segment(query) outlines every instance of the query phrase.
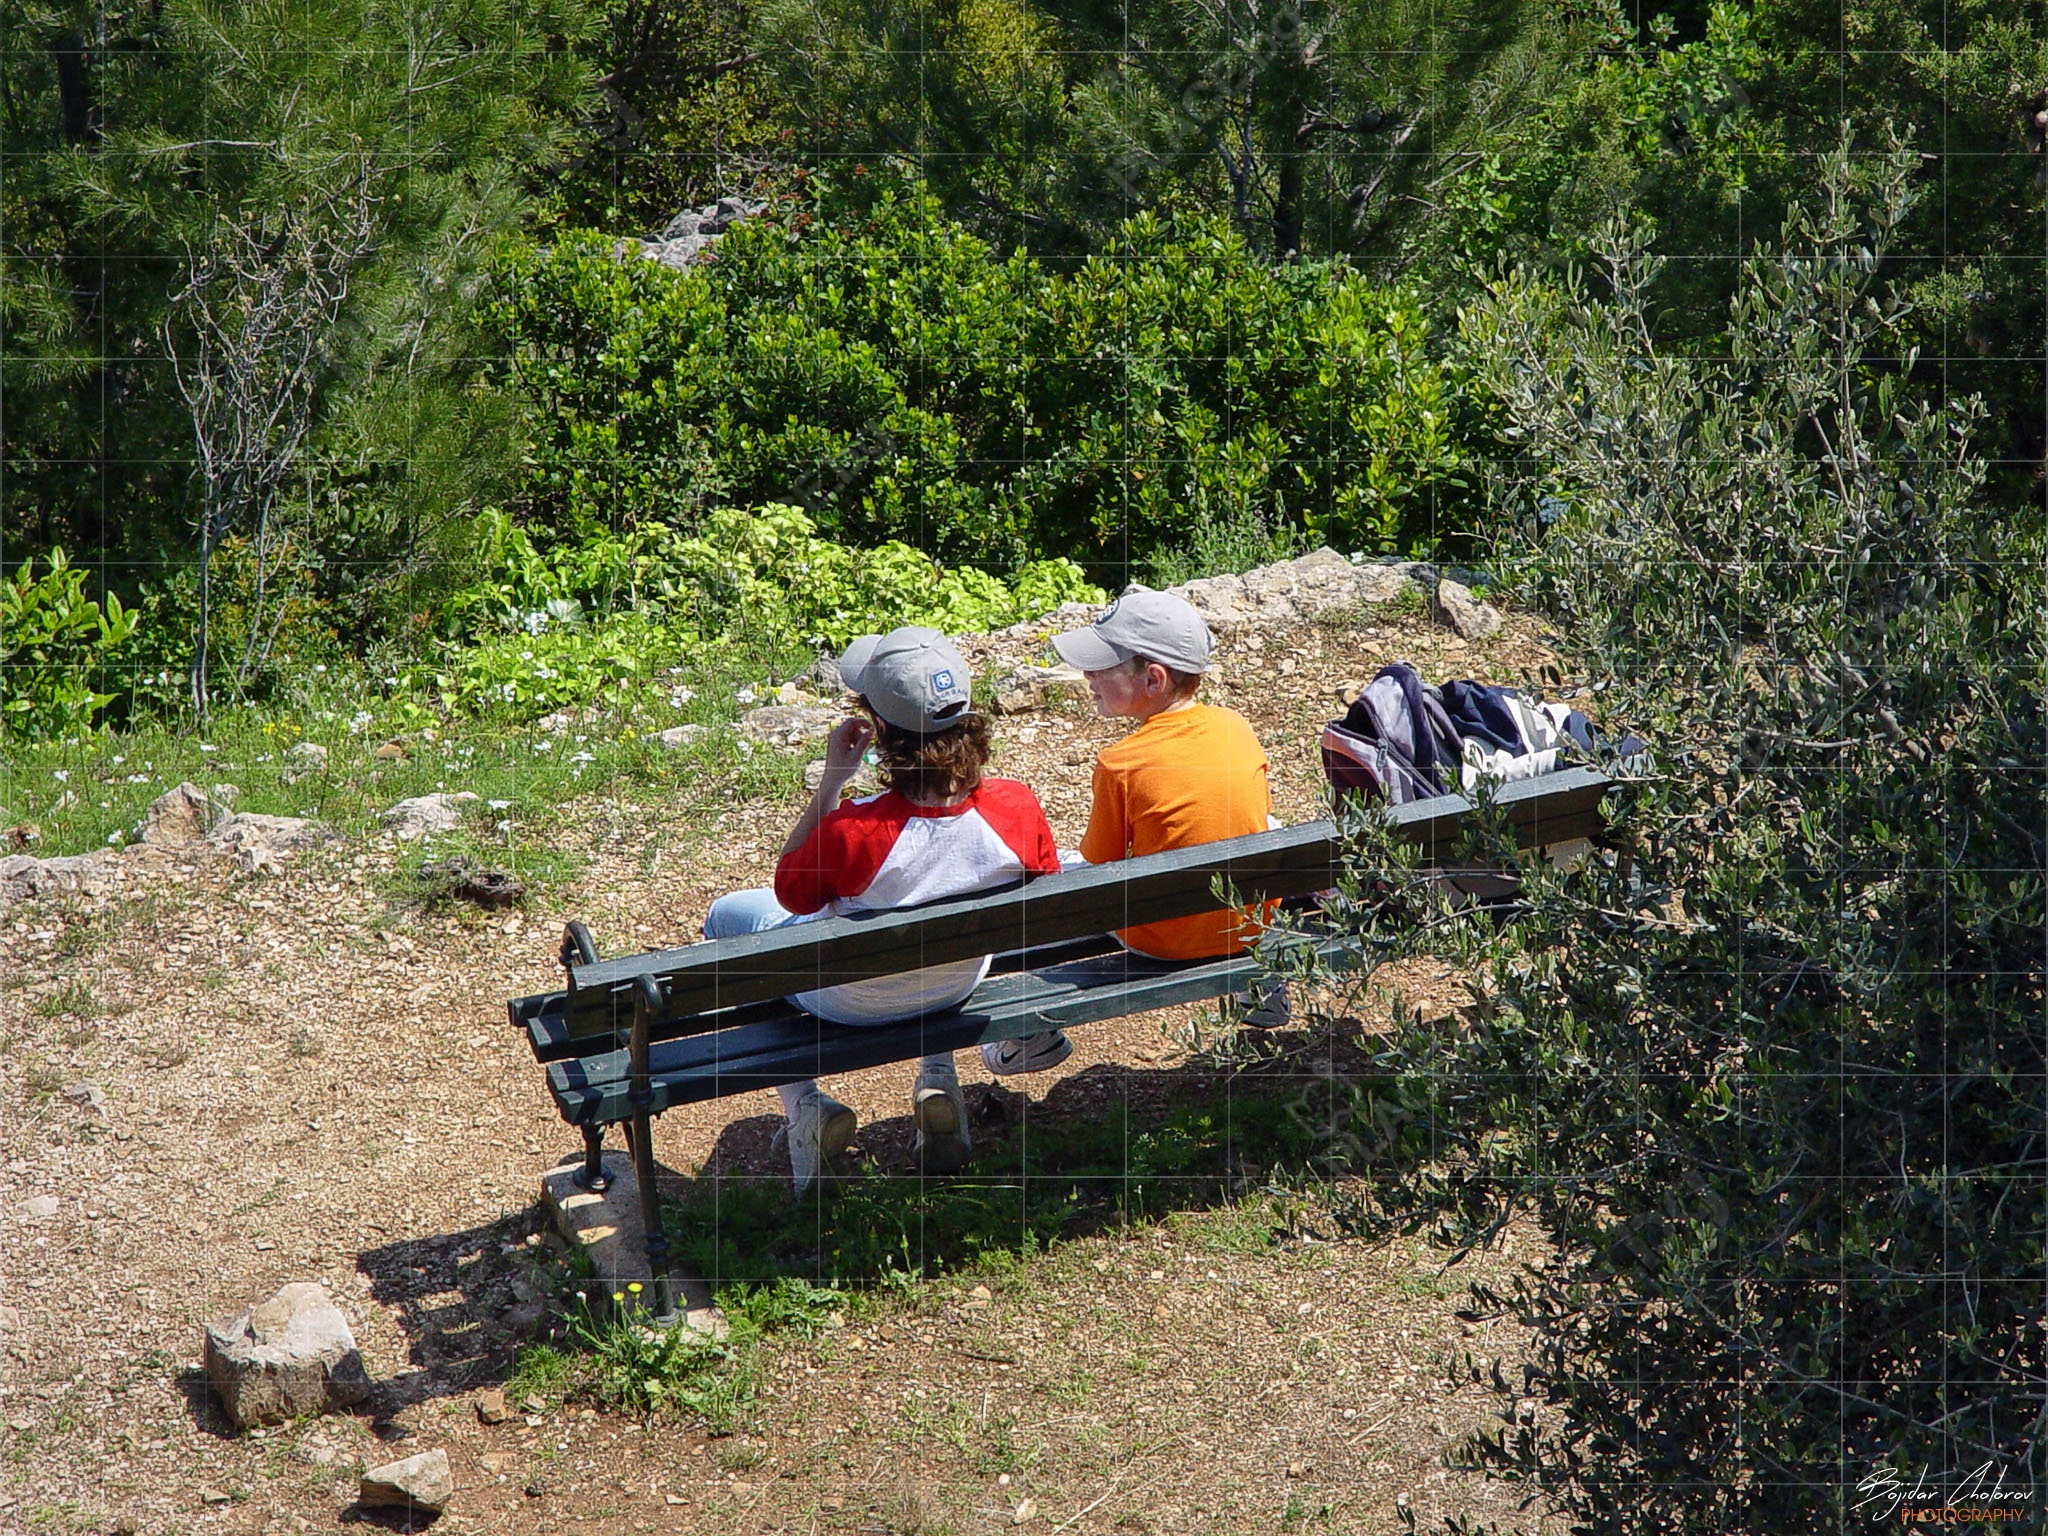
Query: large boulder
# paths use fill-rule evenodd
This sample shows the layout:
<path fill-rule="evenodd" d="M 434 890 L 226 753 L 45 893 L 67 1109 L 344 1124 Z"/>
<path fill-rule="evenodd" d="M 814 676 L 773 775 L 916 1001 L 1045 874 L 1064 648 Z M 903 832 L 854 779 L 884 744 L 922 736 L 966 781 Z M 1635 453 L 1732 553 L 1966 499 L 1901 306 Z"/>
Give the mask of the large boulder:
<path fill-rule="evenodd" d="M 683 209 L 653 238 L 638 242 L 621 242 L 626 247 L 635 246 L 646 257 L 678 270 L 686 269 L 705 255 L 734 222 L 760 213 L 767 205 L 763 202 L 728 196 L 700 209 Z"/>
<path fill-rule="evenodd" d="M 232 857 L 244 873 L 275 871 L 280 860 L 335 835 L 318 824 L 302 818 L 238 812 L 223 817 L 206 836 L 206 846 Z"/>
<path fill-rule="evenodd" d="M 205 1336 L 205 1366 L 210 1383 L 237 1426 L 244 1427 L 284 1422 L 361 1402 L 371 1387 L 347 1319 L 320 1284 L 289 1284 L 247 1311 L 208 1325 Z"/>
<path fill-rule="evenodd" d="M 1007 715 L 1025 713 L 1050 707 L 1062 701 L 1085 699 L 1089 693 L 1086 679 L 1079 670 L 1069 666 L 1023 665 L 997 674 L 992 681 L 996 712 Z"/>
<path fill-rule="evenodd" d="M 435 1449 L 364 1471 L 359 1478 L 358 1503 L 365 1508 L 391 1507 L 441 1514 L 453 1498 L 454 1486 L 451 1467 L 445 1450 Z"/>
<path fill-rule="evenodd" d="M 479 795 L 469 791 L 425 795 L 402 800 L 384 813 L 383 820 L 398 841 L 417 841 L 431 835 L 453 831 L 460 826 L 463 816 L 462 805 L 479 802 Z"/>
<path fill-rule="evenodd" d="M 16 900 L 70 893 L 95 894 L 112 888 L 123 877 L 120 859 L 107 850 L 85 854 L 39 859 L 21 853 L 0 858 L 0 908 Z"/>
<path fill-rule="evenodd" d="M 779 704 L 753 709 L 740 719 L 740 729 L 748 736 L 778 747 L 799 747 L 809 742 L 824 739 L 845 716 L 839 709 L 817 705 L 805 704 L 783 705 Z"/>
<path fill-rule="evenodd" d="M 1498 632 L 1503 622 L 1499 612 L 1477 597 L 1463 584 L 1446 577 L 1437 583 L 1432 607 L 1438 620 L 1449 627 L 1461 638 L 1468 641 L 1484 639 Z"/>
<path fill-rule="evenodd" d="M 225 807 L 186 780 L 152 802 L 145 813 L 141 841 L 154 846 L 179 847 L 200 843 L 225 812 Z"/>

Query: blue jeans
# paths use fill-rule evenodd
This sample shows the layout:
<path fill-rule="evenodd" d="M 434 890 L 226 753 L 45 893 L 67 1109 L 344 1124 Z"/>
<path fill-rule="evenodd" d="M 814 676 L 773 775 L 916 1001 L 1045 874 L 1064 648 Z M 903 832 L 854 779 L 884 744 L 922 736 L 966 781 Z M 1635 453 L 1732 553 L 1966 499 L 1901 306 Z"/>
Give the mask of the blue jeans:
<path fill-rule="evenodd" d="M 797 916 L 779 905 L 771 889 L 746 889 L 725 895 L 714 901 L 704 919 L 703 932 L 706 939 L 715 940 L 773 929 L 797 921 Z"/>
<path fill-rule="evenodd" d="M 702 927 L 706 940 L 716 940 L 770 930 L 798 921 L 800 915 L 791 913 L 777 902 L 771 889 L 755 888 L 733 892 L 715 899 L 707 913 Z M 816 1087 L 814 1079 L 781 1086 L 778 1091 L 786 1113 L 792 1113 L 804 1094 Z M 952 1052 L 926 1055 L 919 1065 L 952 1067 Z"/>

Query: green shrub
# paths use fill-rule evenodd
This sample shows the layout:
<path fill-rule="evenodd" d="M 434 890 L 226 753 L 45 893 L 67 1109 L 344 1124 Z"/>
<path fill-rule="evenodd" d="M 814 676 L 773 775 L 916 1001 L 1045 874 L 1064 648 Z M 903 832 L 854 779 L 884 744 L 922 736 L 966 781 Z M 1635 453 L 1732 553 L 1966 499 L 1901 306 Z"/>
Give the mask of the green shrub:
<path fill-rule="evenodd" d="M 313 665 L 339 665 L 345 656 L 338 633 L 346 626 L 321 588 L 331 573 L 306 544 L 294 539 L 278 539 L 267 557 L 259 560 L 255 545 L 242 535 L 223 537 L 210 558 L 209 675 L 225 701 L 278 701 L 303 685 Z M 124 653 L 122 714 L 127 718 L 149 715 L 172 720 L 189 713 L 193 637 L 198 631 L 199 596 L 197 567 L 184 564 L 143 585 L 138 605 L 141 622 L 136 642 Z"/>
<path fill-rule="evenodd" d="M 134 636 L 138 617 L 109 592 L 103 603 L 85 596 L 86 572 L 70 565 L 62 547 L 50 550 L 47 571 L 38 577 L 33 556 L 21 565 L 12 578 L 0 577 L 0 729 L 10 736 L 46 739 L 91 726 L 94 715 L 114 700 L 116 693 L 97 691 L 110 680 L 109 659 Z"/>
<path fill-rule="evenodd" d="M 468 617 L 473 636 L 405 670 L 405 686 L 438 699 L 445 708 L 535 716 L 640 685 L 702 644 L 744 636 L 766 650 L 796 644 L 841 647 L 855 635 L 917 622 L 955 633 L 991 629 L 1036 616 L 1068 601 L 1106 601 L 1071 561 L 1051 560 L 1027 563 L 1010 584 L 973 567 L 946 568 L 896 540 L 873 549 L 853 549 L 818 537 L 813 522 L 795 507 L 771 505 L 751 510 L 725 509 L 709 514 L 694 537 L 657 524 L 542 550 L 501 512 L 488 511 L 477 522 L 488 568 L 485 581 L 457 595 L 451 612 Z"/>
<path fill-rule="evenodd" d="M 1374 287 L 1341 261 L 1264 265 L 1225 220 L 1133 218 L 1101 255 L 1065 272 L 996 253 L 939 212 L 918 181 L 892 173 L 820 181 L 725 235 L 713 260 L 682 274 L 619 251 L 616 240 L 589 236 L 507 256 L 493 306 L 511 379 L 536 423 L 532 470 L 517 509 L 522 521 L 567 531 L 571 541 L 657 522 L 694 532 L 712 507 L 772 502 L 800 504 L 826 538 L 865 546 L 900 540 L 945 561 L 1001 570 L 1049 553 L 1119 570 L 1216 522 L 1253 515 L 1347 545 L 1391 546 L 1434 534 L 1461 494 L 1460 383 L 1429 355 L 1427 328 L 1413 295 Z"/>
<path fill-rule="evenodd" d="M 2048 1236 L 2040 1157 L 2048 1138 L 2048 1000 L 2044 1000 L 2043 524 L 1982 516 L 1969 408 L 1929 409 L 1898 389 L 1900 312 L 1874 278 L 1907 204 L 1903 153 L 1873 171 L 1871 228 L 1858 227 L 1847 151 L 1829 167 L 1825 215 L 1800 213 L 1744 269 L 1722 358 L 1662 352 L 1645 299 L 1659 267 L 1640 232 L 1608 231 L 1598 288 L 1515 272 L 1465 317 L 1535 476 L 1517 490 L 1533 531 L 1528 589 L 1578 643 L 1607 717 L 1652 739 L 1659 770 L 1616 793 L 1607 854 L 1566 873 L 1531 864 L 1519 915 L 1497 933 L 1428 919 L 1393 870 L 1365 865 L 1342 912 L 1362 955 L 1416 932 L 1474 977 L 1468 1031 L 1402 1031 L 1385 1055 L 1406 1077 L 1403 1119 L 1360 1155 L 1388 1221 L 1480 1242 L 1519 1216 L 1539 1226 L 1550 1256 L 1474 1306 L 1515 1317 L 1534 1339 L 1523 1382 L 1494 1384 L 1543 1405 L 1473 1438 L 1466 1460 L 1524 1484 L 1587 1533 L 1832 1529 L 1893 1516 L 1882 1489 L 1997 1467 L 2009 1489 L 2045 1486 L 2039 1388 L 2048 1353 L 2039 1271 Z"/>

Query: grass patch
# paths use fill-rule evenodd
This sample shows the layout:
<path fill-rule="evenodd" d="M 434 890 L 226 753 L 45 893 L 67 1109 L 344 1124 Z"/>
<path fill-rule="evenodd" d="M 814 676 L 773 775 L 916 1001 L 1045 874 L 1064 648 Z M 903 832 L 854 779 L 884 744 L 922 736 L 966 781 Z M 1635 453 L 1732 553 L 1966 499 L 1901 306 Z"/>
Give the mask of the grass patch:
<path fill-rule="evenodd" d="M 524 860 L 523 827 L 553 823 L 556 807 L 600 787 L 635 787 L 691 805 L 792 792 L 801 786 L 801 759 L 735 738 L 730 722 L 806 664 L 808 652 L 761 642 L 708 647 L 696 660 L 630 687 L 598 692 L 589 705 L 542 722 L 505 714 L 449 714 L 437 701 L 390 691 L 366 674 L 325 673 L 304 679 L 295 698 L 221 710 L 199 736 L 184 723 L 134 722 L 123 729 L 13 745 L 0 768 L 0 823 L 33 822 L 42 828 L 41 857 L 79 853 L 132 841 L 151 802 L 185 780 L 205 791 L 222 782 L 236 785 L 235 810 L 313 819 L 346 836 L 378 832 L 384 812 L 402 798 L 465 790 L 479 795 L 476 820 Z M 684 751 L 667 751 L 655 738 L 677 724 L 705 724 L 706 734 Z M 287 756 L 302 741 L 325 748 L 325 760 L 308 765 Z M 546 867 L 516 875 L 546 885 Z M 379 758 L 377 750 L 394 742 L 402 755 Z M 492 846 L 493 861 L 505 863 L 505 847 Z"/>
<path fill-rule="evenodd" d="M 981 1145 L 968 1174 L 944 1181 L 870 1174 L 842 1181 L 826 1206 L 790 1200 L 782 1179 L 708 1181 L 671 1205 L 680 1268 L 718 1280 L 760 1283 L 787 1277 L 844 1290 L 888 1292 L 940 1273 L 980 1273 L 997 1286 L 1013 1286 L 1026 1266 L 1056 1243 L 1186 1212 L 1203 1212 L 1200 1242 L 1218 1252 L 1264 1252 L 1294 1223 L 1265 1194 L 1244 1198 L 1277 1175 L 1285 1183 L 1314 1178 L 1331 1153 L 1375 1136 L 1390 1089 L 1358 1063 L 1342 1066 L 1339 1093 L 1323 1074 L 1304 1076 L 1271 1056 L 1252 1070 L 1218 1071 L 1201 1064 L 1147 1085 L 1164 1103 L 1135 1103 L 1127 1096 L 1061 1114 L 1056 1099 L 1034 1108 L 1028 1133 Z"/>
<path fill-rule="evenodd" d="M 47 1018 L 70 1017 L 89 1019 L 98 1017 L 104 1010 L 95 996 L 91 983 L 80 978 L 64 982 L 37 1000 L 32 1011 L 38 1016 Z"/>
<path fill-rule="evenodd" d="M 568 1336 L 581 1354 L 570 1366 L 574 1388 L 608 1408 L 642 1417 L 681 1417 L 701 1421 L 713 1435 L 733 1435 L 749 1423 L 764 1371 L 764 1345 L 776 1337 L 814 1338 L 824 1332 L 842 1297 L 786 1278 L 767 1286 L 727 1288 L 717 1298 L 728 1325 L 723 1339 L 684 1328 L 658 1329 L 648 1326 L 623 1292 L 612 1315 L 601 1320 L 587 1310 L 571 1317 Z"/>
<path fill-rule="evenodd" d="M 574 1388 L 578 1373 L 578 1363 L 575 1358 L 551 1344 L 539 1343 L 523 1347 L 517 1355 L 513 1372 L 505 1386 L 507 1402 L 517 1408 L 530 1397 L 558 1402 Z"/>

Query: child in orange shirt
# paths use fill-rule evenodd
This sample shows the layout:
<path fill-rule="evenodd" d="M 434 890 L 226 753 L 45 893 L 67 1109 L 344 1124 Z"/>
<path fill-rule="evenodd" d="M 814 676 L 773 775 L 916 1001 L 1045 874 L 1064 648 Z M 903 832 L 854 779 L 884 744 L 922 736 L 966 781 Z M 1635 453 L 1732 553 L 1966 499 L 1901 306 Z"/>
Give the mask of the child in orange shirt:
<path fill-rule="evenodd" d="M 1056 636 L 1051 644 L 1062 659 L 1085 673 L 1098 714 L 1138 720 L 1137 730 L 1097 755 L 1089 826 L 1079 849 L 1084 862 L 1098 864 L 1264 831 L 1272 824 L 1267 759 L 1248 721 L 1235 710 L 1197 703 L 1196 694 L 1214 648 L 1209 629 L 1191 605 L 1170 594 L 1140 590 L 1127 593 L 1089 628 Z M 1228 909 L 1123 928 L 1115 936 L 1131 951 L 1155 958 L 1181 960 L 1232 955 L 1250 946 L 1257 930 Z M 1064 1061 L 1072 1046 L 1062 1031 L 984 1045 L 983 1064 L 999 1075 L 1043 1070 Z M 1286 1021 L 1286 994 L 1276 986 L 1251 1008 L 1247 1020 L 1269 1027 Z"/>

